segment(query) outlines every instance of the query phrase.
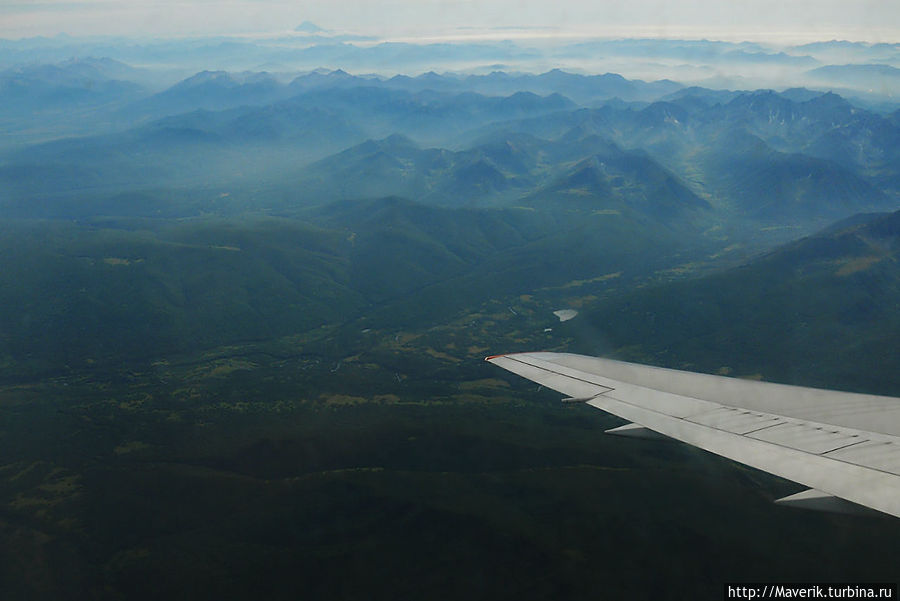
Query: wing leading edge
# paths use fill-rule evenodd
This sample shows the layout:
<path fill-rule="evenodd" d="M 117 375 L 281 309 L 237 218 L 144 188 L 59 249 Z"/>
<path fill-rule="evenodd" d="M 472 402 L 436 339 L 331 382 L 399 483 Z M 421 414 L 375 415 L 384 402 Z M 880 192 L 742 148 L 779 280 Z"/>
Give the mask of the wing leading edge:
<path fill-rule="evenodd" d="M 565 353 L 522 353 L 487 357 L 487 361 L 568 396 L 571 402 L 581 401 L 625 419 L 644 428 L 809 487 L 813 490 L 783 499 L 785 504 L 840 509 L 842 500 L 892 515 L 900 518 L 900 399 L 896 398 L 821 390 L 686 372 Z"/>

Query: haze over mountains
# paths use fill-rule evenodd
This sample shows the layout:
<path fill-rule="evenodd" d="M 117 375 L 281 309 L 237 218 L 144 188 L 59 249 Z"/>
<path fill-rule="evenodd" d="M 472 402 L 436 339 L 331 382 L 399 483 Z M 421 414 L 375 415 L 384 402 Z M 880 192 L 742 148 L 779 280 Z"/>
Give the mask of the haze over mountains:
<path fill-rule="evenodd" d="M 702 88 L 681 88 L 673 83 L 642 84 L 616 76 L 590 77 L 554 71 L 537 77 L 492 75 L 494 95 L 484 95 L 484 77 L 439 76 L 431 73 L 401 81 L 357 77 L 338 71 L 302 76 L 285 85 L 264 74 L 201 73 L 156 94 L 134 101 L 132 90 L 111 109 L 106 98 L 93 116 L 109 133 L 10 148 L 2 167 L 7 186 L 2 203 L 26 202 L 36 194 L 53 197 L 47 186 L 66 173 L 64 196 L 83 188 L 98 192 L 126 184 L 146 188 L 161 180 L 182 185 L 231 185 L 258 177 L 270 186 L 287 187 L 309 178 L 318 198 L 300 199 L 308 203 L 331 197 L 376 196 L 380 194 L 414 195 L 444 204 L 496 204 L 497 198 L 510 200 L 563 174 L 579 161 L 618 145 L 620 152 L 644 152 L 698 193 L 728 199 L 736 209 L 758 197 L 757 187 L 777 185 L 764 202 L 799 210 L 805 196 L 826 196 L 817 209 L 825 218 L 840 217 L 842 212 L 878 208 L 898 193 L 897 118 L 857 107 L 835 94 L 799 90 L 720 93 Z M 395 134 L 408 137 L 409 144 L 380 142 L 382 148 L 363 157 L 365 145 L 308 168 L 311 162 L 369 140 L 384 140 Z M 389 161 L 368 182 L 366 161 Z M 505 143 L 519 155 L 512 163 L 495 155 Z M 327 183 L 337 165 L 359 173 Z M 462 174 L 473 194 L 452 194 L 465 191 L 451 180 Z M 411 157 L 411 145 L 419 146 L 429 157 Z M 543 92 L 559 89 L 546 95 L 514 89 L 520 85 Z M 629 90 L 643 102 L 622 103 Z M 31 96 L 23 105 L 41 107 L 40 98 Z M 757 205 L 745 211 L 752 215 L 768 210 Z M 91 112 L 76 120 L 83 126 L 92 120 Z M 21 131 L 20 137 L 43 137 L 40 133 Z M 502 137 L 516 135 L 521 148 Z M 44 104 L 53 113 L 57 98 Z M 375 186 L 366 193 L 360 186 Z"/>
<path fill-rule="evenodd" d="M 481 360 L 486 354 L 541 349 L 594 353 L 680 368 L 898 395 L 900 107 L 896 100 L 899 45 L 834 42 L 787 47 L 751 43 L 663 40 L 575 40 L 561 44 L 514 42 L 411 43 L 352 38 L 307 23 L 281 39 L 228 38 L 137 41 L 64 38 L 0 41 L 0 458 L 0 597 L 158 600 L 192 591 L 195 598 L 298 597 L 397 598 L 399 589 L 416 598 L 575 598 L 602 590 L 624 598 L 663 598 L 687 577 L 701 596 L 721 595 L 721 580 L 804 579 L 882 580 L 894 563 L 895 525 L 843 517 L 782 515 L 768 501 L 786 484 L 674 447 L 597 442 L 608 421 L 583 407 L 557 408 L 545 394 L 499 374 Z M 664 565 L 652 583 L 639 577 L 647 563 Z"/>
<path fill-rule="evenodd" d="M 496 70 L 541 73 L 557 68 L 590 73 L 614 72 L 645 80 L 667 79 L 699 84 L 715 82 L 717 86 L 751 88 L 809 85 L 814 82 L 877 97 L 896 93 L 896 88 L 882 80 L 874 88 L 859 78 L 874 71 L 890 72 L 885 67 L 898 67 L 898 44 L 834 41 L 797 45 L 776 45 L 759 42 L 734 42 L 699 40 L 575 38 L 568 40 L 516 36 L 510 31 L 510 39 L 500 41 L 482 40 L 431 41 L 352 39 L 339 33 L 299 31 L 279 37 L 213 37 L 190 39 L 145 39 L 140 43 L 120 38 L 80 38 L 64 36 L 0 41 L 0 67 L 34 63 L 57 63 L 75 57 L 112 57 L 129 64 L 168 69 L 172 75 L 180 72 L 183 77 L 200 70 L 265 71 L 284 74 L 323 67 L 358 73 L 376 73 L 387 77 L 423 73 L 431 70 L 486 74 Z M 832 72 L 815 70 L 833 66 L 839 67 Z"/>

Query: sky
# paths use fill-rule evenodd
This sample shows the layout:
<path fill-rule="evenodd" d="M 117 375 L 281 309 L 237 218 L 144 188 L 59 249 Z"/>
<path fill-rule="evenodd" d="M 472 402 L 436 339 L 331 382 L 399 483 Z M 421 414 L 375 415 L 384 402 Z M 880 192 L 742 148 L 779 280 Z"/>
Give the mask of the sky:
<path fill-rule="evenodd" d="M 797 42 L 836 39 L 876 42 L 900 42 L 900 0 L 465 0 L 333 0 L 327 1 L 227 0 L 0 0 L 0 38 L 15 38 L 58 35 L 112 35 L 156 37 L 226 35 L 278 35 L 307 20 L 333 32 L 363 34 L 385 39 L 439 39 L 525 37 L 650 37 Z"/>

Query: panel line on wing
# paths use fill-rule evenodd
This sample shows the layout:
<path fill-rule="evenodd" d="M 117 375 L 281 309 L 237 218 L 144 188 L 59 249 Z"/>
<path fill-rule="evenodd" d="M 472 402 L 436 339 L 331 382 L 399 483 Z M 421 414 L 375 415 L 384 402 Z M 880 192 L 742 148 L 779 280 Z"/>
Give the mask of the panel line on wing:
<path fill-rule="evenodd" d="M 755 430 L 753 430 L 744 433 L 745 436 L 749 436 L 751 434 L 764 430 L 778 426 L 786 422 L 782 419 L 778 418 L 774 423 L 763 426 Z"/>
<path fill-rule="evenodd" d="M 844 449 L 870 441 L 869 439 L 863 439 L 848 444 L 825 452 L 821 454 L 824 455 Z"/>
<path fill-rule="evenodd" d="M 557 371 L 546 367 L 542 365 L 538 365 L 516 358 L 518 357 L 507 355 L 500 355 L 499 358 L 507 359 L 513 361 L 548 372 L 548 373 L 569 378 L 588 384 L 605 389 L 604 391 L 597 393 L 598 395 L 607 393 L 615 389 L 614 387 L 580 376 L 589 375 L 581 372 L 564 368 L 564 371 Z M 565 373 L 566 371 L 579 373 L 578 377 L 570 373 Z M 609 379 L 604 379 L 608 381 Z"/>
<path fill-rule="evenodd" d="M 868 467 L 897 475 L 900 474 L 900 446 L 893 442 L 870 440 L 864 443 L 843 449 L 836 449 L 829 452 L 828 457 L 835 460 L 848 462 L 857 465 L 862 465 L 861 461 Z"/>
<path fill-rule="evenodd" d="M 559 370 L 554 369 L 550 369 L 544 366 L 522 360 L 514 356 L 502 356 L 503 358 L 546 371 L 549 373 L 566 377 L 581 381 L 590 384 L 613 390 L 615 388 L 582 376 L 593 375 L 561 366 L 558 366 Z M 609 381 L 606 377 L 602 379 Z M 579 375 L 573 375 L 573 372 Z"/>

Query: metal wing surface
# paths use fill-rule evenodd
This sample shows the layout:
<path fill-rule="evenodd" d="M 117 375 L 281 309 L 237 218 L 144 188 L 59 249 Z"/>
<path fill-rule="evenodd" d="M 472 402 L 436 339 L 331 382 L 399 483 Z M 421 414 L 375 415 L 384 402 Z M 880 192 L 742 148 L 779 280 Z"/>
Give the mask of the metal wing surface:
<path fill-rule="evenodd" d="M 900 398 L 831 391 L 679 371 L 574 354 L 537 352 L 500 355 L 486 358 L 490 362 L 570 397 L 568 401 L 582 401 L 650 430 L 753 467 L 808 486 L 811 490 L 779 500 L 787 504 L 823 509 L 846 510 L 857 504 L 900 518 Z M 638 426 L 628 426 L 616 430 L 634 430 Z"/>

